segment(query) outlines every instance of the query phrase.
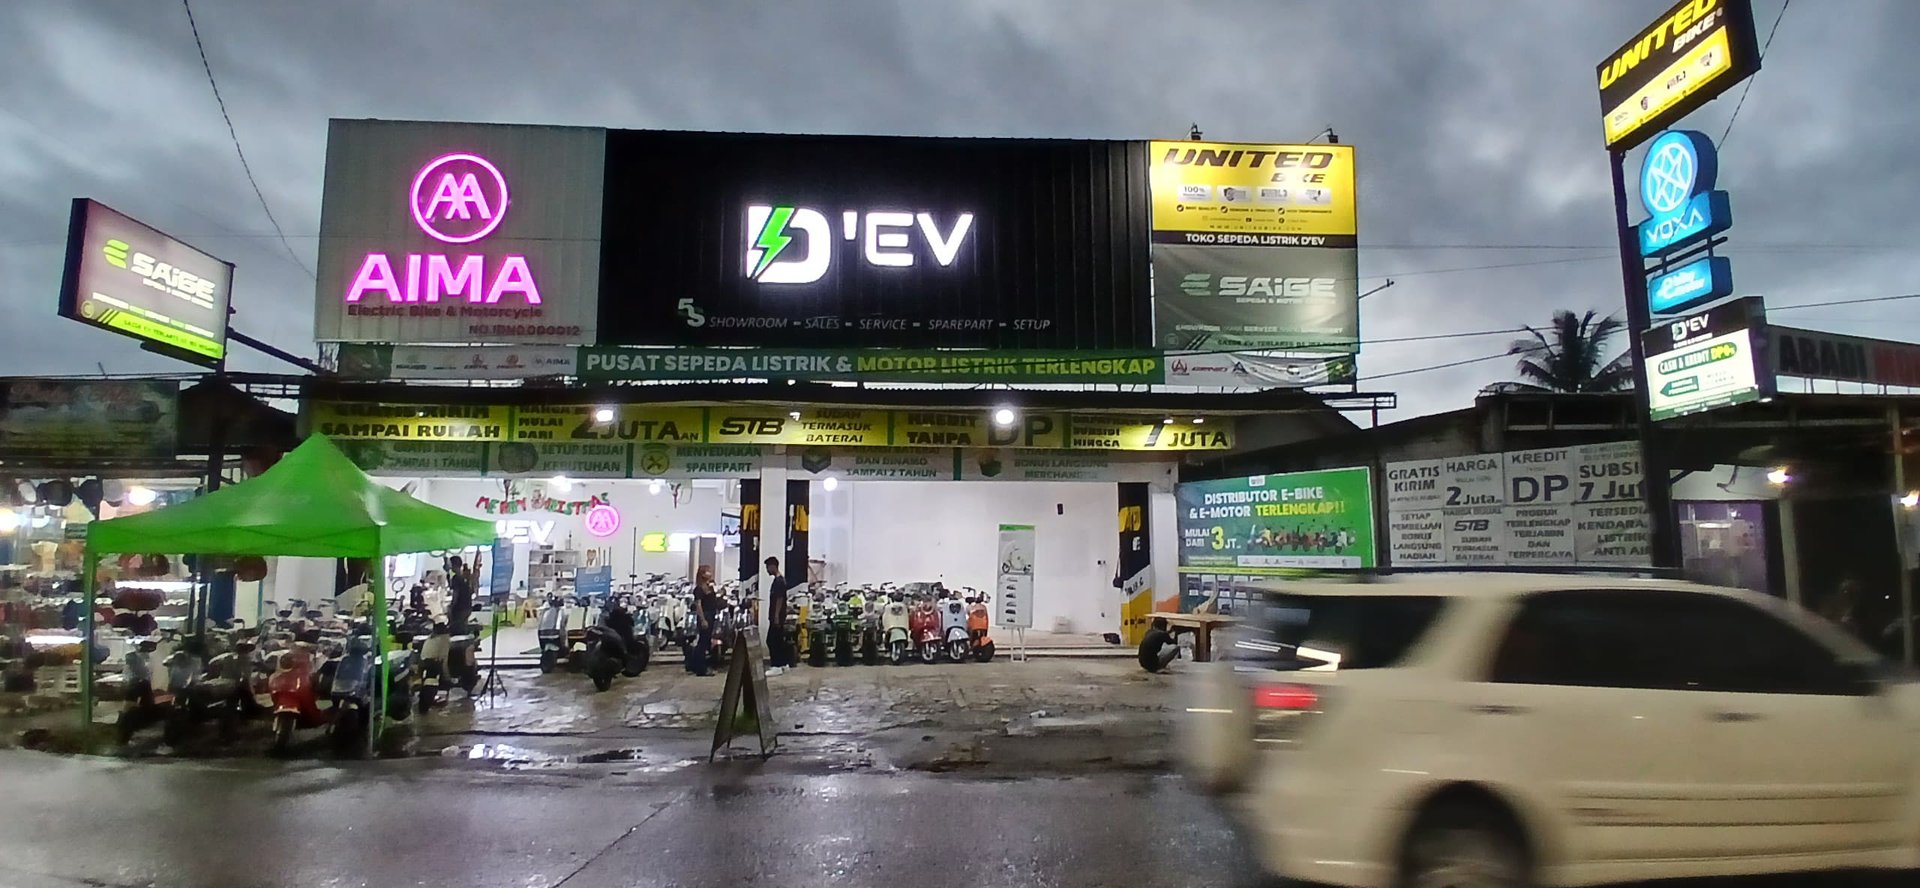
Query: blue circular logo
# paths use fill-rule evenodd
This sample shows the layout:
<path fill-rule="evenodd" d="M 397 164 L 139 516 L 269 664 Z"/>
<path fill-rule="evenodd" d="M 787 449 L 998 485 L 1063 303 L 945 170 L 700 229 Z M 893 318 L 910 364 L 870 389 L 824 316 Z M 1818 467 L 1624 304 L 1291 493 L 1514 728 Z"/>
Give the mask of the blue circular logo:
<path fill-rule="evenodd" d="M 1668 131 L 1651 142 L 1643 162 L 1640 184 L 1642 203 L 1652 215 L 1659 216 L 1676 212 L 1699 192 L 1712 189 L 1715 170 L 1715 157 L 1713 145 L 1703 134 L 1691 131 Z"/>

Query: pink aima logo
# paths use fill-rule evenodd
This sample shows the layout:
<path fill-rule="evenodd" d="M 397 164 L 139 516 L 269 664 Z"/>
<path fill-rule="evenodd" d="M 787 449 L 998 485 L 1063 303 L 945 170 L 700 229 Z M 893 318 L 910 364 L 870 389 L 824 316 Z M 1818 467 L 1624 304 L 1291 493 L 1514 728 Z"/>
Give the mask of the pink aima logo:
<path fill-rule="evenodd" d="M 518 296 L 529 306 L 543 303 L 539 288 L 525 256 L 511 253 L 492 258 L 484 253 L 453 254 L 437 252 L 407 253 L 397 259 L 384 251 L 367 253 L 345 294 L 345 303 L 359 303 L 370 295 L 384 294 L 390 303 L 433 303 L 460 300 L 473 304 L 498 304 L 507 296 Z M 430 237 L 450 245 L 475 244 L 497 231 L 511 205 L 506 177 L 493 163 L 474 153 L 450 153 L 431 160 L 415 174 L 407 203 L 414 223 Z"/>

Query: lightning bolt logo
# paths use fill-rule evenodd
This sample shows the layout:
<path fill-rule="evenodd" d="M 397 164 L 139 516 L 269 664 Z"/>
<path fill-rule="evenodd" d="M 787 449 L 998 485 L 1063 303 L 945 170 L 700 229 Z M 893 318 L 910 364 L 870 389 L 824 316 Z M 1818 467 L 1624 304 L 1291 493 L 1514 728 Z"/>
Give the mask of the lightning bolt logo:
<path fill-rule="evenodd" d="M 756 279 L 775 262 L 778 257 L 793 241 L 793 237 L 785 232 L 795 208 L 788 206 L 775 206 L 771 211 L 756 237 L 754 247 L 760 251 L 759 259 L 749 277 Z"/>
<path fill-rule="evenodd" d="M 126 242 L 116 239 L 109 239 L 103 246 L 103 253 L 107 262 L 116 267 L 124 269 L 128 267 L 128 258 L 131 247 Z"/>

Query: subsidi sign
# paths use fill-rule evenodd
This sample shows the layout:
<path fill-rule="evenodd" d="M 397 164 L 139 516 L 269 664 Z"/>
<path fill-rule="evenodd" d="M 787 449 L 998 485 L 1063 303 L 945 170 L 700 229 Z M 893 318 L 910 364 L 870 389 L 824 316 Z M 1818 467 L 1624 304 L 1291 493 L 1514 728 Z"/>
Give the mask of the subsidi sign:
<path fill-rule="evenodd" d="M 1606 143 L 1611 150 L 1624 151 L 1678 120 L 1734 84 L 1760 70 L 1750 0 L 1681 0 L 1596 67 Z"/>
<path fill-rule="evenodd" d="M 209 366 L 218 365 L 225 357 L 233 266 L 90 199 L 73 200 L 66 265 L 59 315 L 140 340 L 164 354 Z"/>
<path fill-rule="evenodd" d="M 630 442 L 672 444 L 889 447 L 1032 448 L 1074 450 L 1171 452 L 1231 449 L 1234 439 L 1231 423 L 1204 424 L 1069 413 L 1027 413 L 1010 426 L 997 426 L 986 413 L 828 409 L 804 411 L 798 418 L 780 409 L 718 406 L 621 405 L 610 422 L 598 422 L 593 405 L 479 406 L 314 402 L 307 409 L 310 430 L 343 440 L 510 442 Z"/>

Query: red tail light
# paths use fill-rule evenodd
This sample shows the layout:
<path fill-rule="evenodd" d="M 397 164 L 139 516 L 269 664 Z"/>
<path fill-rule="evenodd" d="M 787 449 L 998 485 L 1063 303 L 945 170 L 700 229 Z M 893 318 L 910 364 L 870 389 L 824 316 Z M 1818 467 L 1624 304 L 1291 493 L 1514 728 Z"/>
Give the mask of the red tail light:
<path fill-rule="evenodd" d="M 1271 684 L 1254 687 L 1254 708 L 1262 710 L 1276 710 L 1297 712 L 1317 709 L 1319 704 L 1319 696 L 1315 689 L 1309 686 L 1296 684 Z"/>

